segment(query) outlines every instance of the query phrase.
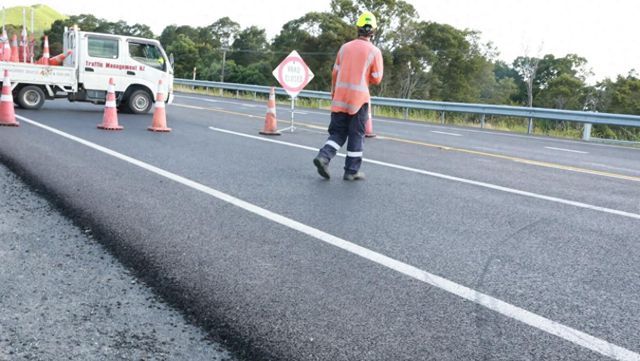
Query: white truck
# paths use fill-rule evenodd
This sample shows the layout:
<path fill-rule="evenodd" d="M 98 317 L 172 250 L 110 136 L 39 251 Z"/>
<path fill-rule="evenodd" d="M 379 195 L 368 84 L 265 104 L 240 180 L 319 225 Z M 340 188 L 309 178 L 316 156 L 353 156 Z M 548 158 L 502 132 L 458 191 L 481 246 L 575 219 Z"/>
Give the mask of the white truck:
<path fill-rule="evenodd" d="M 158 40 L 80 31 L 75 27 L 70 29 L 65 29 L 63 40 L 63 50 L 65 54 L 71 51 L 61 66 L 54 66 L 22 63 L 0 62 L 0 71 L 9 70 L 14 100 L 18 106 L 27 109 L 38 109 L 42 107 L 46 99 L 66 98 L 70 101 L 81 101 L 104 105 L 110 77 L 114 79 L 117 102 L 119 110 L 136 114 L 148 113 L 153 104 L 158 90 L 158 84 L 161 79 L 166 102 L 171 103 L 173 99 L 173 72 L 172 65 Z"/>

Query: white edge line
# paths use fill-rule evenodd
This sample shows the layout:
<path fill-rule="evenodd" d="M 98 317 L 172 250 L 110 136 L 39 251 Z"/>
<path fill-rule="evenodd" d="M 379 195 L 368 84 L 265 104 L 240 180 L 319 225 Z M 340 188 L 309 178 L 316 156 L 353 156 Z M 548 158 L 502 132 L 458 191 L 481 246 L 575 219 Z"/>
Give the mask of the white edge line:
<path fill-rule="evenodd" d="M 552 147 L 546 146 L 543 148 L 547 149 L 561 151 L 574 153 L 585 154 L 589 154 L 589 152 L 584 151 L 580 151 L 568 149 L 562 148 Z"/>
<path fill-rule="evenodd" d="M 448 135 L 452 136 L 456 136 L 460 137 L 462 136 L 461 134 L 453 133 L 438 131 L 433 131 L 433 130 L 430 132 L 434 133 Z"/>
<path fill-rule="evenodd" d="M 307 225 L 257 206 L 222 192 L 115 151 L 21 116 L 16 116 L 21 120 L 126 162 L 209 195 L 279 224 L 312 237 L 405 275 L 428 284 L 475 303 L 501 314 L 611 358 L 624 361 L 640 361 L 640 354 L 564 325 L 503 301 L 405 263 L 332 235 Z M 300 148 L 307 149 L 311 147 L 300 146 Z"/>
<path fill-rule="evenodd" d="M 540 194 L 487 183 L 443 174 L 380 161 L 371 159 L 363 158 L 363 162 L 374 164 L 382 166 L 429 176 L 442 179 L 463 183 L 504 192 L 548 201 L 606 213 L 640 220 L 640 214 L 632 213 L 614 209 L 592 205 L 585 203 Z M 213 127 L 209 127 L 211 130 L 243 137 L 274 143 L 307 150 L 317 151 L 319 149 L 288 142 L 275 140 L 222 129 Z M 337 156 L 346 157 L 345 153 L 338 153 Z"/>

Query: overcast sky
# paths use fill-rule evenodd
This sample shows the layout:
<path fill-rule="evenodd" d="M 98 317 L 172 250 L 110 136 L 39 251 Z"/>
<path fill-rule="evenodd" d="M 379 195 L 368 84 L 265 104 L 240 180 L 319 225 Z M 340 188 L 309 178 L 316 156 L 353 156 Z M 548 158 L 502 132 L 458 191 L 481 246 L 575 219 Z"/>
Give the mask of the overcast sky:
<path fill-rule="evenodd" d="M 532 1 L 513 0 L 406 0 L 416 7 L 422 20 L 447 23 L 461 29 L 467 28 L 481 31 L 484 41 L 492 41 L 501 53 L 500 58 L 510 62 L 517 56 L 525 54 L 535 56 L 550 53 L 560 57 L 574 52 L 588 59 L 597 79 L 625 75 L 632 69 L 640 69 L 640 44 L 637 18 L 640 13 L 640 2 L 636 0 L 539 0 Z M 222 16 L 229 16 L 243 26 L 256 25 L 266 29 L 270 37 L 275 36 L 285 22 L 301 16 L 310 11 L 328 11 L 330 0 L 285 0 L 263 1 L 254 0 L 208 1 L 181 0 L 168 2 L 140 0 L 125 1 L 63 0 L 41 0 L 36 2 L 46 4 L 68 15 L 88 13 L 111 20 L 124 20 L 130 23 L 143 23 L 149 25 L 155 33 L 159 34 L 165 26 L 171 24 L 199 26 L 210 24 Z M 11 0 L 2 2 L 3 6 L 25 5 L 28 0 Z M 174 4 L 167 7 L 163 3 Z"/>

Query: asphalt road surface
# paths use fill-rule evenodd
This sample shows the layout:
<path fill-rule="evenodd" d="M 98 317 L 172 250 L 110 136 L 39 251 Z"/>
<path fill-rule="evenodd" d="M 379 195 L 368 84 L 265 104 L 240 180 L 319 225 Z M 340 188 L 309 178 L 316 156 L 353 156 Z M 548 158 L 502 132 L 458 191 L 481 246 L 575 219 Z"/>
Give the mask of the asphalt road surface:
<path fill-rule="evenodd" d="M 0 219 L 0 361 L 25 360 L 168 360 L 203 361 L 232 360 L 230 355 L 209 339 L 205 332 L 190 324 L 178 313 L 141 284 L 93 239 L 91 228 L 80 229 L 53 209 L 46 200 L 31 190 L 5 167 L 0 165 L 0 211 L 2 215 Z"/>
<path fill-rule="evenodd" d="M 0 129 L 0 160 L 51 195 L 51 199 L 76 223 L 93 228 L 95 237 L 166 299 L 190 315 L 216 339 L 224 342 L 238 357 L 250 360 L 640 360 L 640 234 L 640 153 L 638 149 L 434 125 L 378 120 L 373 124 L 380 137 L 366 141 L 364 170 L 369 179 L 353 184 L 341 180 L 343 158 L 338 157 L 331 163 L 332 181 L 321 180 L 311 162 L 326 137 L 327 112 L 305 109 L 296 114 L 297 131 L 270 138 L 257 136 L 264 123 L 265 104 L 180 94 L 167 110 L 173 133 L 157 134 L 146 131 L 152 117 L 120 115 L 123 132 L 97 131 L 103 113 L 100 107 L 56 101 L 38 112 L 19 111 L 21 128 Z M 286 126 L 290 113 L 279 107 L 280 128 Z"/>

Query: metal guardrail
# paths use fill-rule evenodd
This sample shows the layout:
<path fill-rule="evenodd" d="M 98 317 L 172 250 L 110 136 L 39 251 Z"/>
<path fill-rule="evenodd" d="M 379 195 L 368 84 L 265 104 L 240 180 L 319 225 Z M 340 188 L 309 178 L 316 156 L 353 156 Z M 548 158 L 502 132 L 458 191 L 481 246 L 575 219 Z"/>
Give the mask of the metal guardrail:
<path fill-rule="evenodd" d="M 372 97 L 372 103 L 378 106 L 385 106 L 405 109 L 405 114 L 408 109 L 428 110 L 441 112 L 443 121 L 445 112 L 468 113 L 482 115 L 481 125 L 484 125 L 484 119 L 486 115 L 494 115 L 527 118 L 532 119 L 542 119 L 577 122 L 585 124 L 584 140 L 590 140 L 591 124 L 597 124 L 621 126 L 640 127 L 640 116 L 620 114 L 602 113 L 527 107 L 483 104 L 475 104 L 433 101 L 377 97 Z M 174 83 L 179 85 L 258 93 L 269 93 L 272 87 L 253 85 L 182 79 L 175 79 Z M 318 91 L 303 91 L 297 96 L 305 98 L 331 100 L 330 93 Z M 276 94 L 286 95 L 284 89 L 276 87 Z"/>

